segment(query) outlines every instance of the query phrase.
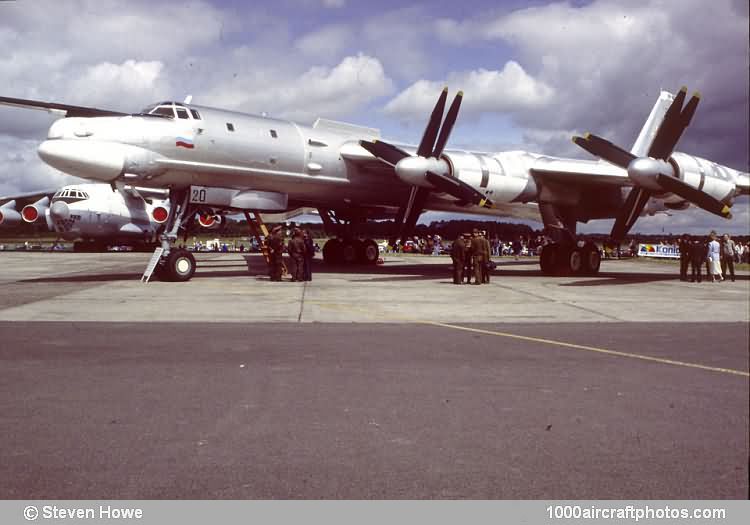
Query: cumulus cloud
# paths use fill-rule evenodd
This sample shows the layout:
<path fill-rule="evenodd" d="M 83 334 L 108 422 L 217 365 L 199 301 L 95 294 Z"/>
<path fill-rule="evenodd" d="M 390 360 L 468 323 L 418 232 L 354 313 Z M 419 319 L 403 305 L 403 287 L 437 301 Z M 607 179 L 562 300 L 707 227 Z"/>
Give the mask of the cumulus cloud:
<path fill-rule="evenodd" d="M 488 112 L 516 112 L 544 106 L 553 95 L 553 88 L 529 76 L 516 61 L 508 61 L 500 72 L 483 69 L 451 74 L 445 82 L 437 82 L 422 80 L 417 81 L 399 94 L 385 106 L 385 111 L 391 114 L 423 120 L 429 115 L 443 86 L 447 85 L 458 86 L 468 94 L 462 102 L 461 110 L 463 115 L 477 115 Z"/>

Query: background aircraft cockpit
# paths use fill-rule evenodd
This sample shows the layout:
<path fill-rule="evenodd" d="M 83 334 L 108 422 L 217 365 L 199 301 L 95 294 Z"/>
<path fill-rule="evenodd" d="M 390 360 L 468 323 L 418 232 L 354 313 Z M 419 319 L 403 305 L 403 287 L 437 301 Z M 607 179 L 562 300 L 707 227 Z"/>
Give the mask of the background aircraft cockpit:
<path fill-rule="evenodd" d="M 57 201 L 62 201 L 67 203 L 71 203 L 89 199 L 89 196 L 86 192 L 76 189 L 67 188 L 59 191 L 54 194 L 52 200 L 53 203 Z"/>

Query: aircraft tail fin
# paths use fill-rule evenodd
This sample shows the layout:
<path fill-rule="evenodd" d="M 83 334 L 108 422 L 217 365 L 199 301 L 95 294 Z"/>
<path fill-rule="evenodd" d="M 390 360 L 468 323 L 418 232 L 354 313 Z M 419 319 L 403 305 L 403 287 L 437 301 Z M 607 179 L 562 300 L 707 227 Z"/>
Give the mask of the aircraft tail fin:
<path fill-rule="evenodd" d="M 654 105 L 650 114 L 640 132 L 630 152 L 638 157 L 642 157 L 647 155 L 652 143 L 668 109 L 674 98 L 674 95 L 667 91 L 661 91 L 659 97 Z"/>

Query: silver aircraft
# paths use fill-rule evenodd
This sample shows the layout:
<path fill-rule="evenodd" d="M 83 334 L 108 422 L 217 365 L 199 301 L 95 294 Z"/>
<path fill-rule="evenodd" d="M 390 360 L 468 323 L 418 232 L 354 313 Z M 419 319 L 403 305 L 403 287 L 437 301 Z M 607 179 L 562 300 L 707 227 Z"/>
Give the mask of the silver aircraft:
<path fill-rule="evenodd" d="M 686 87 L 675 96 L 662 91 L 632 148 L 628 151 L 592 134 L 573 140 L 600 160 L 583 160 L 553 157 L 522 151 L 490 153 L 445 149 L 463 98 L 460 91 L 445 114 L 447 87 L 440 95 L 417 147 L 384 142 L 376 129 L 319 118 L 311 127 L 291 122 L 191 104 L 189 97 L 184 103 L 162 102 L 133 114 L 93 108 L 1 97 L 0 104 L 45 110 L 65 116 L 52 124 L 37 152 L 46 163 L 69 174 L 118 186 L 125 184 L 169 189 L 170 212 L 152 263 L 160 275 L 179 282 L 192 278 L 196 263 L 191 253 L 173 247 L 179 231 L 198 212 L 210 217 L 223 212 L 280 212 L 301 207 L 317 208 L 329 233 L 338 236 L 323 247 L 325 261 L 375 263 L 379 249 L 372 239 L 359 240 L 356 227 L 368 219 L 395 217 L 392 239 L 407 237 L 424 210 L 542 219 L 550 242 L 543 250 L 539 262 L 543 273 L 596 274 L 600 265 L 599 251 L 592 242 L 579 247 L 576 241 L 576 224 L 594 219 L 616 218 L 611 237 L 621 241 L 641 214 L 684 209 L 691 204 L 728 219 L 735 196 L 749 193 L 749 174 L 673 150 L 692 117 L 700 99 L 696 93 L 685 105 Z"/>
<path fill-rule="evenodd" d="M 101 251 L 110 246 L 129 245 L 136 249 L 152 248 L 169 214 L 169 201 L 165 190 L 140 189 L 127 187 L 116 191 L 110 185 L 102 183 L 66 185 L 57 191 L 32 193 L 0 198 L 0 229 L 23 223 L 43 223 L 61 239 L 74 242 L 74 251 Z M 24 206 L 19 208 L 18 203 L 29 202 Z"/>

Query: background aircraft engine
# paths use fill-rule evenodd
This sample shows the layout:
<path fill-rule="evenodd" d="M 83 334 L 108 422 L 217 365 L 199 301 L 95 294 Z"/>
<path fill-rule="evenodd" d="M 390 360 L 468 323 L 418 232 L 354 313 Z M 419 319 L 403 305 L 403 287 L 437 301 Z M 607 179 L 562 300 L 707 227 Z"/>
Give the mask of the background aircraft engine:
<path fill-rule="evenodd" d="M 36 221 L 40 216 L 44 215 L 49 206 L 49 198 L 45 196 L 34 203 L 26 206 L 22 209 L 21 214 L 24 221 L 28 223 L 32 223 Z"/>
<path fill-rule="evenodd" d="M 159 224 L 163 224 L 168 219 L 169 215 L 169 211 L 165 207 L 161 206 L 156 206 L 152 211 L 152 218 L 155 222 Z"/>
<path fill-rule="evenodd" d="M 209 228 L 213 227 L 216 223 L 216 216 L 212 214 L 200 213 L 198 216 L 198 221 L 201 226 L 205 228 Z"/>
<path fill-rule="evenodd" d="M 0 226 L 10 226 L 15 225 L 21 222 L 22 218 L 20 213 L 15 210 L 15 201 L 13 200 L 0 207 Z"/>

